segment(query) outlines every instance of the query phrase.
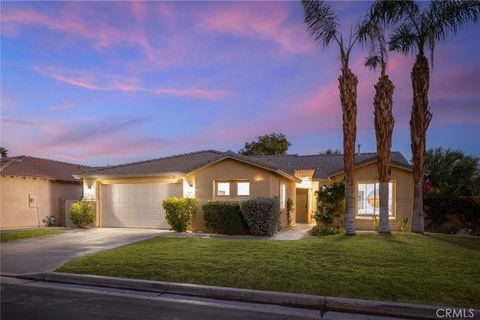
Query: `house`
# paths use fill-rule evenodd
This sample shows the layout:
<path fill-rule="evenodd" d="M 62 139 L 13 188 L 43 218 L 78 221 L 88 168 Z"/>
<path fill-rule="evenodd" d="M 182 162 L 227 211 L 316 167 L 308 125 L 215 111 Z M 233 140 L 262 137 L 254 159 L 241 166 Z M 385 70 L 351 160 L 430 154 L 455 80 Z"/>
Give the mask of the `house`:
<path fill-rule="evenodd" d="M 315 192 L 321 186 L 343 179 L 343 156 L 335 154 L 329 155 L 291 155 L 250 157 L 240 155 L 231 151 L 223 152 L 208 150 L 143 161 L 97 168 L 75 174 L 76 178 L 83 178 L 84 190 L 84 199 L 94 202 L 96 210 L 96 225 L 107 227 L 126 227 L 169 228 L 161 202 L 170 196 L 183 197 L 196 197 L 199 201 L 199 212 L 193 224 L 193 230 L 205 230 L 200 207 L 209 200 L 237 201 L 256 196 L 276 197 L 280 200 L 282 228 L 287 225 L 286 203 L 288 199 L 292 199 L 295 205 L 295 210 L 291 215 L 292 223 L 312 223 L 312 214 L 316 211 L 317 203 Z M 377 157 L 375 153 L 363 153 L 356 156 L 355 205 L 355 218 L 358 229 L 373 229 L 372 215 L 378 213 Z M 399 228 L 398 223 L 404 217 L 411 217 L 413 205 L 413 179 L 411 166 L 400 152 L 392 152 L 392 180 L 390 184 L 390 217 L 391 227 L 394 231 Z"/>
<path fill-rule="evenodd" d="M 62 199 L 81 200 L 83 190 L 81 182 L 73 177 L 72 174 L 81 170 L 89 169 L 90 167 L 28 156 L 15 156 L 17 157 L 1 158 L 0 163 L 0 207 L 1 211 L 0 228 L 6 229 L 36 227 L 43 226 L 42 220 L 47 216 L 54 216 L 56 226 L 64 226 L 64 211 L 62 207 Z"/>

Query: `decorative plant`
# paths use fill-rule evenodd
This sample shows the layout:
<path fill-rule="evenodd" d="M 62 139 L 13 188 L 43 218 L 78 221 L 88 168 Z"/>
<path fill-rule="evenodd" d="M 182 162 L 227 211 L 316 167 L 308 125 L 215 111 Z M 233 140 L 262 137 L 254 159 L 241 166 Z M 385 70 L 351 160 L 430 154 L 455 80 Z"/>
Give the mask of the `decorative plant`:
<path fill-rule="evenodd" d="M 288 225 L 291 225 L 291 215 L 294 210 L 295 210 L 294 205 L 294 203 L 292 199 L 290 198 L 288 198 L 286 203 L 287 215 L 287 219 Z"/>
<path fill-rule="evenodd" d="M 373 214 L 372 217 L 373 224 L 375 231 L 378 231 L 379 225 L 379 220 L 376 214 Z"/>
<path fill-rule="evenodd" d="M 399 225 L 400 223 L 399 227 L 400 231 L 404 232 L 408 232 L 410 224 L 409 218 L 408 217 L 404 217 L 400 222 Z"/>
<path fill-rule="evenodd" d="M 52 216 L 45 216 L 44 220 L 43 218 L 42 220 L 43 224 L 44 222 L 46 226 L 51 226 L 55 224 L 55 218 Z"/>
<path fill-rule="evenodd" d="M 93 223 L 95 216 L 91 204 L 87 201 L 80 201 L 72 204 L 70 209 L 71 217 L 73 224 L 80 228 L 88 228 L 89 225 Z"/>
<path fill-rule="evenodd" d="M 194 217 L 196 213 L 196 209 L 198 201 L 197 199 L 189 198 L 181 198 L 171 197 L 163 201 L 163 206 L 166 212 L 166 218 L 172 229 L 177 232 L 185 232 L 191 224 Z"/>
<path fill-rule="evenodd" d="M 317 224 L 322 224 L 325 226 L 331 226 L 335 223 L 335 227 L 342 227 L 342 220 L 345 209 L 344 199 L 344 190 L 345 186 L 343 182 L 335 182 L 331 184 L 323 186 L 316 193 L 318 200 L 318 209 L 314 215 L 314 218 L 317 222 Z"/>

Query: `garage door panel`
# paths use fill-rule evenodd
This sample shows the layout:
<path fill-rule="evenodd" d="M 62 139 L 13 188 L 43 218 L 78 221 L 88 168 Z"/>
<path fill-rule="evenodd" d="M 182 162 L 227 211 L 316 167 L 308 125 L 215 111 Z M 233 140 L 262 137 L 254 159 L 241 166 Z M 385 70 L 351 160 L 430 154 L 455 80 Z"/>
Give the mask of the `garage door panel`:
<path fill-rule="evenodd" d="M 154 228 L 170 228 L 165 217 L 165 212 L 162 205 L 163 200 L 171 196 L 182 197 L 182 183 L 169 184 L 163 183 L 156 183 L 154 184 L 115 184 L 102 186 L 102 226 L 109 227 L 131 227 Z"/>

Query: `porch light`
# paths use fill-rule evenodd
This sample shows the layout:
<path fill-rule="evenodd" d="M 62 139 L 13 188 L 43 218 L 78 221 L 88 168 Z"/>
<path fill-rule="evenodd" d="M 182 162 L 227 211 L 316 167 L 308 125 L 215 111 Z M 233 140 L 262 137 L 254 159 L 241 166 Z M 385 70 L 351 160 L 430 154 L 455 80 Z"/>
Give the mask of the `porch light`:
<path fill-rule="evenodd" d="M 253 179 L 257 182 L 260 182 L 264 180 L 263 176 L 258 176 Z"/>

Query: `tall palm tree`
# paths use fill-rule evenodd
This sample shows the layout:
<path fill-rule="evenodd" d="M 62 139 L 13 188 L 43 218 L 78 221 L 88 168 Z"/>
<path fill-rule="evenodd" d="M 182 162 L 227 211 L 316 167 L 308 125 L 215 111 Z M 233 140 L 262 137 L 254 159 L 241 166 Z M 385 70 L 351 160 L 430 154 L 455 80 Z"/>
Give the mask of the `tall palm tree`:
<path fill-rule="evenodd" d="M 333 11 L 329 5 L 323 1 L 313 0 L 302 0 L 304 12 L 304 19 L 314 39 L 320 43 L 326 48 L 333 42 L 337 45 L 340 52 L 341 68 L 341 74 L 338 79 L 339 81 L 340 99 L 343 115 L 343 136 L 344 158 L 345 184 L 345 231 L 347 235 L 355 235 L 354 210 L 354 171 L 356 128 L 357 102 L 357 90 L 358 78 L 351 70 L 349 64 L 350 53 L 352 49 L 358 41 L 358 34 L 355 27 L 346 40 L 339 30 L 338 16 Z"/>
<path fill-rule="evenodd" d="M 394 121 L 392 109 L 393 107 L 393 100 L 394 86 L 386 72 L 388 57 L 388 49 L 383 26 L 380 21 L 370 14 L 369 14 L 359 28 L 359 39 L 362 44 L 368 43 L 370 47 L 370 56 L 366 59 L 365 64 L 367 67 L 374 70 L 380 68 L 381 72 L 377 83 L 375 86 L 375 94 L 373 102 L 374 108 L 374 119 L 378 162 L 377 167 L 378 171 L 379 189 L 379 233 L 390 233 L 389 220 L 389 185 L 391 178 L 391 150 Z"/>
<path fill-rule="evenodd" d="M 390 37 L 389 44 L 390 49 L 406 54 L 415 54 L 415 61 L 411 73 L 411 77 L 413 92 L 413 99 L 410 123 L 410 128 L 414 183 L 414 202 L 411 228 L 413 232 L 424 233 L 423 204 L 423 195 L 422 191 L 423 183 L 426 142 L 426 133 L 433 115 L 430 111 L 428 95 L 430 78 L 430 66 L 433 66 L 435 47 L 437 43 L 446 41 L 449 36 L 457 33 L 463 25 L 471 21 L 478 22 L 480 14 L 480 2 L 476 0 L 454 1 L 456 0 L 432 1 L 427 5 L 421 5 L 414 0 L 400 1 L 377 0 L 372 9 L 372 13 L 386 23 L 395 27 Z M 425 54 L 428 48 L 430 55 L 430 62 Z"/>

